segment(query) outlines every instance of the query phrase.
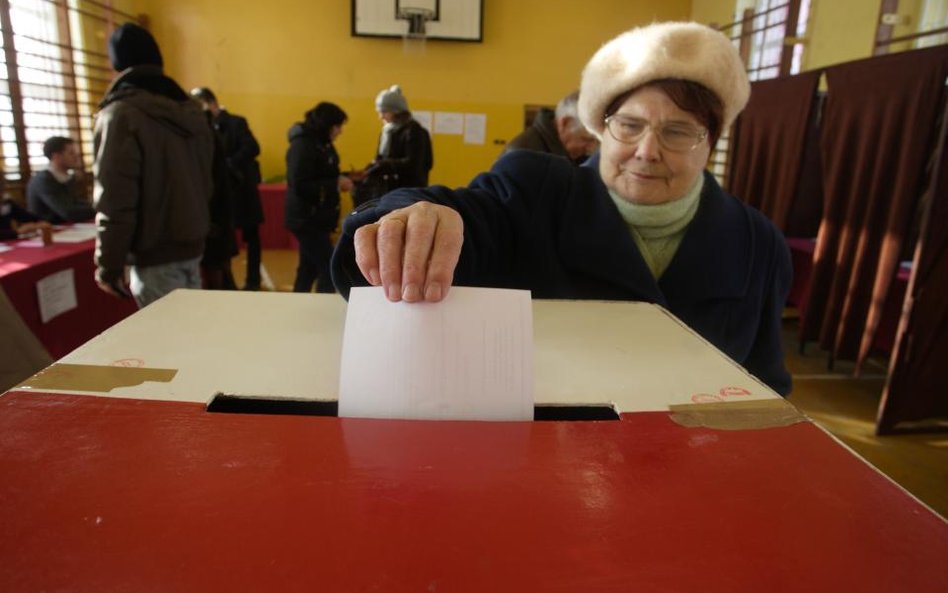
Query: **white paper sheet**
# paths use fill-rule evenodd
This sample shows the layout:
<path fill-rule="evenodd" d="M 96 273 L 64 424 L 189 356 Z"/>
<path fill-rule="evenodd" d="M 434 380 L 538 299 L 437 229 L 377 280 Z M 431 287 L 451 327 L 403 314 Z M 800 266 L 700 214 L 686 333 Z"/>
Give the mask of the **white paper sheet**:
<path fill-rule="evenodd" d="M 464 144 L 475 144 L 482 145 L 485 143 L 486 129 L 486 115 L 482 114 L 466 113 L 464 120 Z"/>
<path fill-rule="evenodd" d="M 532 420 L 534 400 L 532 304 L 529 291 L 454 287 L 441 303 L 392 303 L 386 300 L 381 287 L 354 288 L 350 294 L 343 343 L 339 397 L 339 417 L 355 417 L 460 420 Z"/>
<path fill-rule="evenodd" d="M 74 270 L 70 268 L 45 277 L 37 282 L 36 286 L 41 320 L 44 323 L 61 314 L 77 307 L 77 301 L 74 278 Z"/>
<path fill-rule="evenodd" d="M 432 112 L 428 111 L 412 111 L 412 117 L 430 133 L 432 130 Z"/>
<path fill-rule="evenodd" d="M 60 243 L 75 243 L 84 241 L 95 238 L 97 232 L 94 225 L 90 226 L 85 225 L 81 226 L 77 225 L 76 226 L 55 232 L 53 235 L 53 242 Z"/>
<path fill-rule="evenodd" d="M 463 131 L 464 118 L 462 113 L 450 112 L 435 112 L 434 117 L 434 133 L 438 134 L 455 135 L 461 135 Z"/>
<path fill-rule="evenodd" d="M 19 240 L 14 246 L 18 248 L 29 247 L 43 247 L 47 246 L 43 243 L 41 238 L 35 238 L 33 239 L 29 239 Z"/>

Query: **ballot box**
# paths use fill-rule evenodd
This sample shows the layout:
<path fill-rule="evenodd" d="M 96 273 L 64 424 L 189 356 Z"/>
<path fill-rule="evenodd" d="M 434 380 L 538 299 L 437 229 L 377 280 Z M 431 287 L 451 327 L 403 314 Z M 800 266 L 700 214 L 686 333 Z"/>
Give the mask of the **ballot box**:
<path fill-rule="evenodd" d="M 948 589 L 948 524 L 663 310 L 643 303 L 534 302 L 536 419 L 531 422 L 426 421 L 338 418 L 334 412 L 346 304 L 338 296 L 177 291 L 118 324 L 0 398 L 0 591 L 169 591 L 889 591 L 942 592 Z M 250 406 L 215 405 L 222 399 L 253 402 Z M 377 361 L 365 360 L 365 373 L 375 372 Z"/>

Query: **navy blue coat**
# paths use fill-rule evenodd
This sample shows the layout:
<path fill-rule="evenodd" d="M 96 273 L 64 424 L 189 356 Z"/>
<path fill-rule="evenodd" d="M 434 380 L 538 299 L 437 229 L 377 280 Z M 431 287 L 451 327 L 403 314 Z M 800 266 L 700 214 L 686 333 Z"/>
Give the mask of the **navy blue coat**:
<path fill-rule="evenodd" d="M 426 189 L 397 190 L 347 216 L 333 259 L 333 279 L 344 296 L 351 286 L 367 284 L 354 262 L 353 236 L 356 229 L 395 209 L 423 200 L 454 207 L 464 219 L 464 242 L 454 284 L 529 289 L 535 298 L 618 300 L 644 301 L 661 305 L 780 394 L 790 393 L 791 379 L 784 366 L 781 339 L 781 316 L 793 272 L 788 248 L 780 231 L 763 215 L 722 190 L 707 172 L 699 207 L 666 271 L 655 281 L 599 175 L 597 156 L 578 168 L 564 158 L 530 151 L 514 151 L 499 159 L 490 172 L 479 175 L 467 188 L 452 190 L 437 185 Z"/>

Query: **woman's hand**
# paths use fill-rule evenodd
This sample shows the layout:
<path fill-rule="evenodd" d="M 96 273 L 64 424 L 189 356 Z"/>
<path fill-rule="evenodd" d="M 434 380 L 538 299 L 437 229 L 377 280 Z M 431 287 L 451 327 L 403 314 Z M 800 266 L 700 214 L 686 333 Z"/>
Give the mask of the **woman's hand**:
<path fill-rule="evenodd" d="M 363 276 L 374 286 L 382 286 L 388 299 L 393 302 L 403 300 L 410 302 L 424 301 L 435 302 L 442 300 L 450 288 L 463 243 L 463 222 L 459 214 L 451 208 L 420 201 L 411 206 L 390 212 L 375 223 L 363 226 L 356 231 L 354 238 L 356 262 Z"/>

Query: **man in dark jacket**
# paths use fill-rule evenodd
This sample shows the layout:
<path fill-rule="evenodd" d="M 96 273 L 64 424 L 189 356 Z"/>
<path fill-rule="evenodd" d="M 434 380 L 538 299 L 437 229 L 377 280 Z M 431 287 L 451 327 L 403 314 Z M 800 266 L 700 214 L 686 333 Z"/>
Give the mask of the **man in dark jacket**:
<path fill-rule="evenodd" d="M 258 188 L 261 178 L 257 157 L 260 153 L 260 148 L 245 118 L 231 113 L 221 107 L 213 91 L 206 87 L 192 89 L 191 95 L 202 103 L 203 108 L 211 114 L 214 127 L 221 141 L 233 198 L 234 225 L 241 230 L 242 237 L 247 246 L 247 264 L 245 290 L 259 290 L 261 279 L 260 273 L 261 253 L 259 233 L 259 226 L 263 221 L 263 213 Z"/>
<path fill-rule="evenodd" d="M 561 99 L 554 111 L 546 108 L 540 109 L 535 116 L 531 126 L 509 142 L 504 150 L 504 154 L 513 150 L 524 149 L 567 157 L 578 164 L 595 152 L 598 147 L 598 140 L 584 128 L 577 114 L 578 90 Z"/>
<path fill-rule="evenodd" d="M 59 136 L 52 136 L 44 142 L 43 151 L 49 163 L 48 168 L 33 175 L 27 187 L 27 208 L 40 219 L 56 224 L 87 221 L 93 218 L 95 213 L 87 197 L 83 196 L 84 188 L 79 172 L 82 166 L 81 157 L 75 141 L 70 138 Z"/>
<path fill-rule="evenodd" d="M 95 183 L 94 202 L 98 232 L 95 256 L 97 282 L 101 289 L 117 296 L 127 295 L 124 280 L 124 267 L 130 263 L 130 292 L 141 308 L 177 288 L 201 288 L 200 262 L 209 228 L 209 202 L 213 193 L 212 170 L 214 147 L 214 133 L 201 109 L 175 81 L 163 74 L 160 50 L 150 33 L 136 25 L 127 22 L 114 31 L 109 43 L 109 54 L 114 69 L 120 73 L 106 92 L 95 121 Z"/>

